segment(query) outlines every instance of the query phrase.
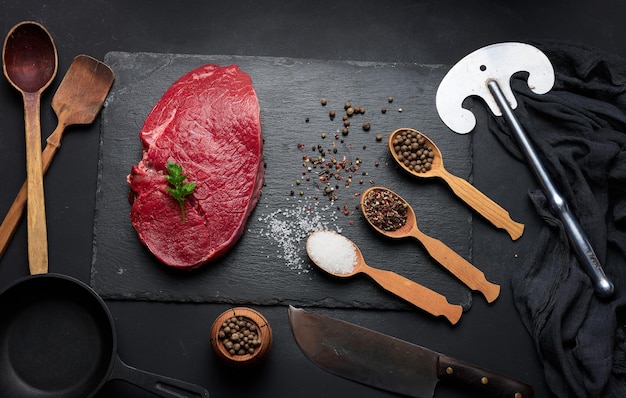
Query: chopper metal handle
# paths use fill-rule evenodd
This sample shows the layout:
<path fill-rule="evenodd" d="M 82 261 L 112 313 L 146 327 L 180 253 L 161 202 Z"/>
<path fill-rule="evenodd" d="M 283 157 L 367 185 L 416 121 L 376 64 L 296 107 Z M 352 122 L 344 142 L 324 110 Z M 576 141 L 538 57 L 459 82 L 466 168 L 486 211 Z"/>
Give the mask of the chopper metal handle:
<path fill-rule="evenodd" d="M 558 216 L 563 224 L 571 245 L 579 261 L 591 279 L 596 293 L 600 298 L 608 298 L 614 294 L 614 285 L 608 280 L 594 251 L 580 224 L 570 209 L 562 195 L 558 191 L 545 168 L 539 158 L 522 126 L 513 112 L 496 80 L 490 80 L 487 84 L 490 92 L 500 108 L 503 116 L 513 131 L 513 134 L 549 201 L 553 212 Z"/>

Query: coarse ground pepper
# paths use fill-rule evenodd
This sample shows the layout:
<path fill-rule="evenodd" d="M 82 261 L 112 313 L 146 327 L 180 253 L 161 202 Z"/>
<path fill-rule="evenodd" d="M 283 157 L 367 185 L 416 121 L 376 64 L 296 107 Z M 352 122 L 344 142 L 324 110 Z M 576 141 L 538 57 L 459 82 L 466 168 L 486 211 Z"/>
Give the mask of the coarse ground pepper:
<path fill-rule="evenodd" d="M 368 191 L 363 200 L 363 213 L 370 223 L 376 227 L 384 231 L 393 231 L 397 230 L 405 225 L 407 221 L 408 203 L 391 191 L 386 189 L 379 189 L 375 188 Z"/>

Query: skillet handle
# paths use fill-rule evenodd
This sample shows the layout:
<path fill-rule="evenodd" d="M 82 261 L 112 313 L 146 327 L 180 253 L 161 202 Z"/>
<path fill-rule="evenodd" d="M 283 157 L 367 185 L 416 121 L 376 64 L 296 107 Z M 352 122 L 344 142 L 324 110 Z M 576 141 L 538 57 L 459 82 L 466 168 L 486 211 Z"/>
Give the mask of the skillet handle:
<path fill-rule="evenodd" d="M 209 393 L 205 388 L 176 379 L 152 373 L 132 367 L 126 364 L 118 357 L 117 357 L 108 380 L 123 380 L 136 386 L 136 387 L 164 398 L 209 398 Z"/>

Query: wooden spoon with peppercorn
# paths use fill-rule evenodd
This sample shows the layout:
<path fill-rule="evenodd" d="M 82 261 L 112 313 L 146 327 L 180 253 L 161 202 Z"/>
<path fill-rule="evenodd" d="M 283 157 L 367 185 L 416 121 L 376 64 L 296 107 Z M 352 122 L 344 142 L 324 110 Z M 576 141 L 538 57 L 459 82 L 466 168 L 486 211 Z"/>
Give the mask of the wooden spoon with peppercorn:
<path fill-rule="evenodd" d="M 473 290 L 481 292 L 488 302 L 492 302 L 499 296 L 500 286 L 487 281 L 483 272 L 478 269 L 442 242 L 423 233 L 418 229 L 416 217 L 412 207 L 401 197 L 389 189 L 381 187 L 371 187 L 361 195 L 361 210 L 368 223 L 378 232 L 390 238 L 401 238 L 412 237 L 421 242 L 431 256 L 466 285 Z"/>
<path fill-rule="evenodd" d="M 307 252 L 313 263 L 326 272 L 337 277 L 351 277 L 361 273 L 368 275 L 382 287 L 392 293 L 434 316 L 443 316 L 452 324 L 457 324 L 463 312 L 462 306 L 450 304 L 444 296 L 430 289 L 391 271 L 371 267 L 366 264 L 362 254 L 357 245 L 347 238 L 333 231 L 325 230 L 320 230 L 312 233 L 307 240 L 306 247 Z"/>
<path fill-rule="evenodd" d="M 396 161 L 403 169 L 420 178 L 439 177 L 445 181 L 456 195 L 472 208 L 495 226 L 506 231 L 514 241 L 523 235 L 524 225 L 511 219 L 508 212 L 464 179 L 449 173 L 444 167 L 441 151 L 427 136 L 416 130 L 408 128 L 396 129 L 389 137 L 388 142 L 390 151 Z"/>

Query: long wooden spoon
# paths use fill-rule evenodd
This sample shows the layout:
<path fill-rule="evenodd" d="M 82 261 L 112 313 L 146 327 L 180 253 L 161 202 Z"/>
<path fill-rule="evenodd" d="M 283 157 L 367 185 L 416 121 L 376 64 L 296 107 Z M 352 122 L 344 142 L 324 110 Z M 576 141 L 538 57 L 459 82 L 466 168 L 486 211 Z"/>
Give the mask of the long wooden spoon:
<path fill-rule="evenodd" d="M 362 254 L 357 245 L 347 238 L 333 231 L 325 230 L 320 230 L 312 233 L 307 240 L 306 247 L 307 252 L 312 261 L 323 270 L 337 277 L 351 277 L 360 273 L 368 275 L 382 287 L 392 293 L 434 316 L 444 316 L 450 323 L 455 324 L 459 321 L 463 311 L 462 306 L 450 304 L 444 296 L 402 276 L 393 272 L 370 267 L 365 262 Z M 328 257 L 337 254 L 332 252 L 333 247 L 341 251 L 347 248 L 354 257 L 347 270 L 335 269 L 332 258 Z M 322 243 L 321 250 L 318 243 Z M 335 261 L 343 261 L 338 259 Z"/>
<path fill-rule="evenodd" d="M 488 302 L 492 302 L 499 296 L 500 286 L 492 283 L 487 280 L 482 272 L 442 242 L 423 233 L 418 229 L 416 217 L 412 207 L 402 198 L 394 192 L 386 188 L 380 187 L 372 187 L 361 194 L 361 211 L 368 222 L 377 232 L 394 239 L 412 237 L 421 242 L 431 256 L 466 285 L 473 290 L 481 292 Z M 391 218 L 396 218 L 392 222 L 388 222 Z"/>
<path fill-rule="evenodd" d="M 518 239 L 523 233 L 524 225 L 511 219 L 508 212 L 489 198 L 479 190 L 465 180 L 450 173 L 444 168 L 442 155 L 439 149 L 432 140 L 422 133 L 416 130 L 408 128 L 402 128 L 396 130 L 390 134 L 388 141 L 389 148 L 392 155 L 398 164 L 405 170 L 415 176 L 422 178 L 438 177 L 444 180 L 458 197 L 496 227 L 505 230 L 510 236 L 514 240 Z M 430 169 L 418 171 L 400 157 L 397 150 L 397 139 L 404 132 L 409 132 L 420 135 L 425 140 L 426 144 L 433 153 L 433 157 Z"/>
<path fill-rule="evenodd" d="M 46 173 L 57 151 L 61 145 L 61 140 L 66 127 L 71 125 L 90 124 L 94 121 L 101 109 L 114 80 L 114 73 L 106 64 L 86 55 L 78 55 L 73 61 L 58 88 L 52 100 L 52 107 L 57 115 L 58 123 L 54 131 L 47 139 L 47 144 L 42 153 L 42 160 L 43 174 Z M 27 199 L 27 186 L 26 181 L 19 191 L 3 221 L 0 227 L 0 259 L 4 253 L 19 224 Z"/>
<path fill-rule="evenodd" d="M 58 63 L 58 59 L 55 45 L 50 34 L 42 25 L 35 22 L 25 21 L 14 26 L 7 35 L 3 47 L 3 71 L 9 82 L 22 94 L 24 102 L 26 149 L 28 205 L 28 248 L 29 266 L 31 274 L 47 273 L 48 268 L 48 251 L 41 150 L 40 103 L 41 94 L 50 84 L 56 75 Z"/>

